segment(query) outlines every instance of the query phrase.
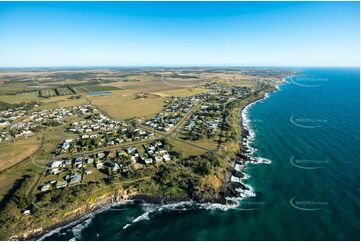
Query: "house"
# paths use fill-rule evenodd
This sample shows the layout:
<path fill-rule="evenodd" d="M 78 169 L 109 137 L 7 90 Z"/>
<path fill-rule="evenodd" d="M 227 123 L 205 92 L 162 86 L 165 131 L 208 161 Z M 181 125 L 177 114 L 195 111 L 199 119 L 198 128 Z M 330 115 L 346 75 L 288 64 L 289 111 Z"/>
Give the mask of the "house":
<path fill-rule="evenodd" d="M 134 153 L 135 151 L 136 153 L 136 148 L 134 147 L 128 147 L 127 149 L 127 153 L 130 154 Z"/>
<path fill-rule="evenodd" d="M 26 215 L 30 215 L 31 213 L 31 211 L 29 210 L 24 210 L 23 214 Z"/>
<path fill-rule="evenodd" d="M 101 159 L 101 158 L 105 157 L 105 154 L 101 152 L 102 153 L 98 153 L 97 156 L 97 158 Z"/>
<path fill-rule="evenodd" d="M 83 161 L 83 157 L 76 157 L 74 163 L 76 165 L 82 164 Z"/>
<path fill-rule="evenodd" d="M 89 164 L 92 164 L 94 161 L 94 159 L 89 157 L 87 160 L 88 165 Z"/>
<path fill-rule="evenodd" d="M 153 159 L 151 158 L 146 158 L 148 159 L 144 159 L 145 164 L 152 164 L 153 163 Z"/>
<path fill-rule="evenodd" d="M 61 167 L 61 166 L 63 163 L 63 161 L 59 160 L 57 161 L 53 161 L 50 166 L 52 169 Z"/>
<path fill-rule="evenodd" d="M 136 157 L 135 156 L 131 156 L 130 159 L 132 163 L 135 163 L 136 161 Z"/>
<path fill-rule="evenodd" d="M 156 156 L 155 158 L 155 162 L 159 162 L 163 161 L 163 158 L 160 156 Z"/>
<path fill-rule="evenodd" d="M 118 163 L 114 162 L 111 164 L 111 170 L 114 172 L 120 169 L 120 167 Z"/>
<path fill-rule="evenodd" d="M 50 173 L 56 175 L 60 173 L 59 169 L 57 168 L 53 168 Z"/>
<path fill-rule="evenodd" d="M 43 184 L 45 185 L 41 186 L 41 189 L 39 189 L 43 192 L 46 191 L 50 189 L 50 184 Z"/>
<path fill-rule="evenodd" d="M 163 154 L 163 159 L 166 161 L 170 161 L 171 159 L 171 158 L 169 154 L 165 154 L 164 156 Z"/>
<path fill-rule="evenodd" d="M 64 165 L 67 166 L 71 165 L 72 164 L 72 160 L 70 159 L 68 159 L 64 161 Z"/>
<path fill-rule="evenodd" d="M 116 151 L 114 150 L 110 150 L 112 151 L 109 151 L 108 157 L 111 158 L 115 158 L 116 156 Z"/>
<path fill-rule="evenodd" d="M 104 166 L 105 165 L 101 162 L 97 162 L 96 165 L 97 170 L 98 169 L 102 169 Z"/>
<path fill-rule="evenodd" d="M 59 181 L 56 183 L 56 187 L 57 189 L 65 187 L 67 184 L 67 182 L 65 181 Z"/>
<path fill-rule="evenodd" d="M 70 185 L 73 184 L 79 183 L 81 180 L 81 176 L 77 173 L 71 173 L 69 176 L 70 181 L 69 182 Z"/>
<path fill-rule="evenodd" d="M 154 151 L 155 149 L 156 148 L 152 145 L 151 144 L 148 148 L 147 146 L 147 150 L 150 151 Z"/>
<path fill-rule="evenodd" d="M 167 154 L 169 152 L 167 150 L 163 149 L 164 150 L 160 150 L 159 153 L 159 154 L 164 155 L 162 154 Z"/>
<path fill-rule="evenodd" d="M 69 149 L 70 147 L 70 145 L 72 141 L 71 139 L 67 139 L 69 140 L 65 140 L 62 146 L 62 149 L 65 150 Z"/>
<path fill-rule="evenodd" d="M 127 155 L 125 151 L 122 150 L 118 152 L 118 156 L 121 156 L 119 157 L 124 156 L 126 157 Z"/>

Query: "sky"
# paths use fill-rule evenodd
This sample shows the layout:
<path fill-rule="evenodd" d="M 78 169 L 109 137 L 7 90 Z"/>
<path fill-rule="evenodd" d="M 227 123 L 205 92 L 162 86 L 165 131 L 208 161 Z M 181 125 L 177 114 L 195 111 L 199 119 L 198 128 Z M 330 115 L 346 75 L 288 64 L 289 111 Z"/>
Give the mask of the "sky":
<path fill-rule="evenodd" d="M 0 2 L 0 67 L 60 67 L 83 66 L 360 66 L 360 9 L 359 2 Z"/>

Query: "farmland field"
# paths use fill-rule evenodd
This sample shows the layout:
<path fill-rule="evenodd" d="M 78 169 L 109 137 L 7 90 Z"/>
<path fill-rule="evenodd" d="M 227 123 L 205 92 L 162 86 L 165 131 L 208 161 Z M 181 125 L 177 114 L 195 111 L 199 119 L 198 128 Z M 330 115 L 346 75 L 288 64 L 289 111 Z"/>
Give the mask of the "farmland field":
<path fill-rule="evenodd" d="M 30 90 L 26 87 L 28 86 L 30 82 L 17 82 L 13 81 L 15 82 L 0 82 L 0 95 L 9 94 L 14 94 L 22 92 L 28 91 Z"/>
<path fill-rule="evenodd" d="M 88 103 L 86 99 L 82 97 L 78 98 L 69 98 L 69 96 L 57 96 L 55 97 L 51 97 L 47 99 L 44 100 L 43 98 L 41 101 L 41 106 L 38 108 L 43 109 L 49 109 L 62 108 L 75 106 L 84 105 Z"/>
<path fill-rule="evenodd" d="M 86 85 L 82 86 L 72 87 L 73 90 L 78 93 L 84 93 L 93 92 L 106 91 L 119 90 L 120 88 L 114 86 L 110 86 L 94 85 Z"/>
<path fill-rule="evenodd" d="M 37 96 L 37 92 L 30 92 L 28 93 L 24 93 L 12 95 L 0 95 L 0 101 L 6 102 L 9 103 L 17 103 L 24 102 L 39 101 L 43 99 Z"/>
<path fill-rule="evenodd" d="M 75 94 L 68 88 L 56 88 L 55 91 L 57 94 L 58 95 L 60 96 L 65 95 L 70 95 Z"/>
<path fill-rule="evenodd" d="M 57 95 L 54 89 L 44 89 L 39 91 L 39 96 L 44 97 L 50 97 L 57 96 Z"/>

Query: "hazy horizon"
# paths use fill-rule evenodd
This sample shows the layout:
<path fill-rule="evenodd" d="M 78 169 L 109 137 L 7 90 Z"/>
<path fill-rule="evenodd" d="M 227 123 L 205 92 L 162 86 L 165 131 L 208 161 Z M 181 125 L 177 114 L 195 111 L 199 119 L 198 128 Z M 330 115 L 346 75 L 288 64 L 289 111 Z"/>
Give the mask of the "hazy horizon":
<path fill-rule="evenodd" d="M 224 67 L 230 66 L 249 67 L 358 67 L 360 63 L 360 46 L 359 2 L 0 2 L 0 68 L 120 67 L 205 67 L 209 66 Z"/>

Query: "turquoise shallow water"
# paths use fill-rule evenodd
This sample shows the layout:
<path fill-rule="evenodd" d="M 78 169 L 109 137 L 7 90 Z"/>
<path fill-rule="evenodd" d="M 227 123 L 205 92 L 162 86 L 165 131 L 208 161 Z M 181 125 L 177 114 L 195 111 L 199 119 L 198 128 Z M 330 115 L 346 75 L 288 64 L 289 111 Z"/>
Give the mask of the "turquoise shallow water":
<path fill-rule="evenodd" d="M 46 237 L 47 240 L 66 240 L 70 239 L 89 240 L 359 240 L 359 182 L 360 176 L 359 137 L 359 69 L 324 68 L 322 69 L 305 69 L 301 72 L 308 78 L 288 79 L 289 83 L 281 86 L 279 92 L 271 94 L 269 98 L 254 105 L 249 109 L 249 116 L 256 138 L 252 146 L 258 149 L 254 155 L 272 159 L 272 164 L 249 165 L 247 173 L 252 177 L 244 182 L 253 186 L 256 196 L 245 200 L 241 209 L 230 209 L 225 211 L 220 209 L 190 208 L 184 211 L 165 208 L 157 208 L 151 205 L 131 205 L 121 206 L 122 210 L 111 210 L 100 213 L 80 224 L 74 225 Z"/>

